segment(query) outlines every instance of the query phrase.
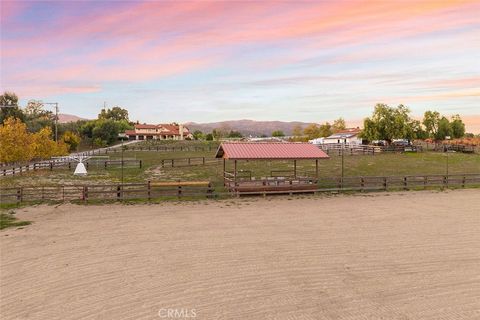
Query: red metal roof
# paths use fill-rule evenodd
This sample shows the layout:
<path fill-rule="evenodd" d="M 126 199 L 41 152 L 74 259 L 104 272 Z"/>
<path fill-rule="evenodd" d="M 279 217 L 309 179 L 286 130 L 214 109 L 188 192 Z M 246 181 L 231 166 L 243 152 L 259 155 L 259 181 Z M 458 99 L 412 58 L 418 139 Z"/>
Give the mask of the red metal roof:
<path fill-rule="evenodd" d="M 235 159 L 320 159 L 329 158 L 329 156 L 313 144 L 303 143 L 263 143 L 241 142 L 235 143 L 222 143 L 219 147 L 216 154 L 216 158 Z"/>

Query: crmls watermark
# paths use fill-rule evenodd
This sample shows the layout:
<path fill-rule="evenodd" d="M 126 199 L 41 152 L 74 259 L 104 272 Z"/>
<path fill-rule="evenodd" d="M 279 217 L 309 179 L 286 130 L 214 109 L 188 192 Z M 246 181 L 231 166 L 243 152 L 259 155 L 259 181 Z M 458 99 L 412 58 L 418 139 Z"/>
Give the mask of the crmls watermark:
<path fill-rule="evenodd" d="M 181 308 L 162 308 L 158 311 L 158 315 L 160 318 L 171 319 L 183 319 L 196 318 L 197 314 L 195 309 Z"/>

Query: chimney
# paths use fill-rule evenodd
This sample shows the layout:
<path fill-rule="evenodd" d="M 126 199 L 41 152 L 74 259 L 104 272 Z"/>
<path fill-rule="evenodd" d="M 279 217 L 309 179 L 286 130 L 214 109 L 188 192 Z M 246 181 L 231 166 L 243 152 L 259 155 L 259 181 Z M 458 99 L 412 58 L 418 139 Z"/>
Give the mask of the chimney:
<path fill-rule="evenodd" d="M 179 128 L 180 140 L 184 140 L 184 136 L 183 133 L 184 135 L 183 129 L 183 125 L 181 124 L 179 124 Z"/>

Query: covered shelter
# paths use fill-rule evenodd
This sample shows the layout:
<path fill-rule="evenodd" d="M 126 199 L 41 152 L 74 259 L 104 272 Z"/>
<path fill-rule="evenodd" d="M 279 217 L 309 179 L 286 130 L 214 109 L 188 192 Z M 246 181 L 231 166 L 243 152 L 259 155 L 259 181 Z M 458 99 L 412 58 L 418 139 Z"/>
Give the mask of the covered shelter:
<path fill-rule="evenodd" d="M 252 191 L 259 190 L 274 191 L 300 189 L 304 188 L 309 189 L 316 188 L 319 175 L 319 160 L 330 158 L 327 154 L 316 146 L 308 143 L 278 142 L 259 143 L 245 142 L 227 142 L 221 144 L 216 153 L 216 158 L 223 158 L 223 171 L 224 185 L 232 191 Z M 293 172 L 285 176 L 275 176 L 263 177 L 258 180 L 250 175 L 246 177 L 239 175 L 238 164 L 239 161 L 262 161 L 260 160 L 277 161 L 293 161 Z M 302 176 L 297 173 L 297 160 L 311 160 L 315 161 L 315 171 L 313 175 L 309 176 Z M 227 161 L 233 161 L 233 171 L 227 171 Z"/>

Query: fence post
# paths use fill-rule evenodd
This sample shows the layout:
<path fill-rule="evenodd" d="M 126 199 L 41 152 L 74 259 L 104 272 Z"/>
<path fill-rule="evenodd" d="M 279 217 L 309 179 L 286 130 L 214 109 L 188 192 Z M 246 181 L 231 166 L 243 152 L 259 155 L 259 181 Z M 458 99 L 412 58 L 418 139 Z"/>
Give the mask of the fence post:
<path fill-rule="evenodd" d="M 202 164 L 205 165 L 205 157 L 202 157 Z"/>
<path fill-rule="evenodd" d="M 53 169 L 53 162 L 51 162 L 49 163 L 50 167 L 51 172 Z"/>
<path fill-rule="evenodd" d="M 82 199 L 83 200 L 86 202 L 88 201 L 88 186 L 83 186 Z"/>
<path fill-rule="evenodd" d="M 361 190 L 363 193 L 364 189 L 364 177 L 361 177 Z"/>
<path fill-rule="evenodd" d="M 150 202 L 151 198 L 151 182 L 149 179 L 147 182 L 147 193 L 148 199 Z"/>
<path fill-rule="evenodd" d="M 446 186 L 448 189 L 448 177 L 446 174 L 443 178 L 444 178 L 443 181 L 444 179 L 443 183 L 445 187 Z"/>
<path fill-rule="evenodd" d="M 139 160 L 139 168 L 142 168 L 142 160 Z"/>
<path fill-rule="evenodd" d="M 23 198 L 23 188 L 21 187 L 20 186 L 17 190 L 17 202 L 20 203 L 22 202 Z"/>
<path fill-rule="evenodd" d="M 104 164 L 104 168 L 107 169 L 107 160 L 105 160 Z"/>
<path fill-rule="evenodd" d="M 161 167 L 164 168 L 164 161 L 162 158 L 161 163 Z"/>
<path fill-rule="evenodd" d="M 462 188 L 465 188 L 466 181 L 466 177 L 465 174 L 462 178 Z"/>
<path fill-rule="evenodd" d="M 117 200 L 120 200 L 121 198 L 121 187 L 119 184 L 117 187 Z"/>
<path fill-rule="evenodd" d="M 188 158 L 188 165 L 192 164 L 191 163 L 191 158 Z"/>
<path fill-rule="evenodd" d="M 428 176 L 424 176 L 424 189 L 428 188 L 427 187 L 428 181 Z"/>
<path fill-rule="evenodd" d="M 213 193 L 213 189 L 210 181 L 208 184 L 207 194 L 207 198 L 212 198 Z"/>
<path fill-rule="evenodd" d="M 385 191 L 387 191 L 387 177 L 383 177 L 383 186 Z"/>
<path fill-rule="evenodd" d="M 404 190 L 408 190 L 407 181 L 407 177 L 404 177 L 403 181 L 404 189 Z"/>
<path fill-rule="evenodd" d="M 178 197 L 180 198 L 182 194 L 182 186 L 180 185 L 178 185 Z"/>

